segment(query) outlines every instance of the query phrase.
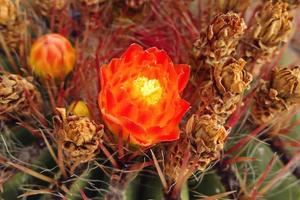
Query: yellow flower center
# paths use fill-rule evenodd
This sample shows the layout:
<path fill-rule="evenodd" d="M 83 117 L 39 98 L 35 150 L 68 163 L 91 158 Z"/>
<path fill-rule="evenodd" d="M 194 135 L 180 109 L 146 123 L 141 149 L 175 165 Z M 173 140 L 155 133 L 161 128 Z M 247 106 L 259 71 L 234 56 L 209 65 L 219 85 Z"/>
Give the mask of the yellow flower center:
<path fill-rule="evenodd" d="M 147 104 L 152 105 L 158 103 L 162 96 L 163 90 L 161 86 L 159 81 L 156 79 L 149 79 L 146 77 L 142 76 L 137 78 L 133 81 L 134 95 L 135 96 L 141 97 Z"/>

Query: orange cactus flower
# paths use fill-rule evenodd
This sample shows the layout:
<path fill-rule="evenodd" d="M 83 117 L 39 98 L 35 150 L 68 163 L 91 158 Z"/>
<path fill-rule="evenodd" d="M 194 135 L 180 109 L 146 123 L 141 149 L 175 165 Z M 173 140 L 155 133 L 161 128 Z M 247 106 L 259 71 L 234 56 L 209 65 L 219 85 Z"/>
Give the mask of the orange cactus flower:
<path fill-rule="evenodd" d="M 74 66 L 75 60 L 75 50 L 70 42 L 64 37 L 58 34 L 47 34 L 37 39 L 34 43 L 31 48 L 29 60 L 29 65 L 34 73 L 43 78 L 47 77 L 56 78 L 63 78 L 71 72 Z"/>
<path fill-rule="evenodd" d="M 153 47 L 145 50 L 140 46 L 133 43 L 121 57 L 112 59 L 108 65 L 104 65 L 100 67 L 101 89 L 99 96 L 99 106 L 104 120 L 110 130 L 115 134 L 122 134 L 124 140 L 130 140 L 131 143 L 143 146 L 150 146 L 156 143 L 164 141 L 170 141 L 178 139 L 180 133 L 178 125 L 183 116 L 189 108 L 189 103 L 180 98 L 180 93 L 185 87 L 189 79 L 190 69 L 189 65 L 183 64 L 174 64 L 165 51 Z"/>

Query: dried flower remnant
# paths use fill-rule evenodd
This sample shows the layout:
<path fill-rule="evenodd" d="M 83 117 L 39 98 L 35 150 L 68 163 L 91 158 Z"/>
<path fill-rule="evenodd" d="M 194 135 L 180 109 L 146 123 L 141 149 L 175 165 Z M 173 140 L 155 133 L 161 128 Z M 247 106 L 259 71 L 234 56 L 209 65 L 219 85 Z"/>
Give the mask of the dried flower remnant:
<path fill-rule="evenodd" d="M 11 0 L 0 0 L 0 26 L 5 26 L 11 23 L 14 23 L 15 19 L 16 21 L 17 15 L 16 6 L 14 4 Z"/>
<path fill-rule="evenodd" d="M 231 59 L 223 66 L 215 66 L 214 71 L 214 78 L 216 85 L 216 86 L 221 94 L 231 93 L 232 94 L 241 94 L 248 88 L 252 78 L 251 74 L 244 70 L 244 68 L 246 64 L 246 62 L 242 59 L 237 60 Z"/>
<path fill-rule="evenodd" d="M 14 23 L 10 24 L 7 26 L 0 26 L 0 32 L 3 37 L 4 41 L 5 44 L 9 51 L 13 52 L 14 51 L 19 52 L 20 50 L 20 44 L 22 44 L 24 40 L 24 33 L 26 30 L 26 25 L 27 21 L 25 20 L 23 20 L 19 19 L 21 20 L 16 20 Z"/>
<path fill-rule="evenodd" d="M 24 34 L 26 30 L 26 25 L 27 21 L 23 18 L 21 16 L 17 11 L 16 5 L 12 1 L 8 0 L 0 0 L 0 33 L 2 38 L 3 36 L 3 40 L 4 44 L 0 44 L 3 50 L 6 46 L 6 50 L 11 52 L 16 51 L 14 52 L 19 52 L 24 36 Z"/>
<path fill-rule="evenodd" d="M 219 122 L 224 124 L 227 119 L 235 110 L 238 105 L 242 99 L 244 91 L 249 88 L 252 78 L 251 74 L 247 72 L 244 68 L 246 62 L 242 59 L 236 60 L 231 58 L 223 65 L 215 65 L 215 67 L 211 69 L 213 71 L 212 79 L 201 84 L 200 103 L 198 113 L 201 114 L 207 114 L 219 116 L 218 117 Z"/>
<path fill-rule="evenodd" d="M 196 115 L 192 115 L 192 117 L 188 120 L 186 129 L 186 133 L 177 142 L 170 144 L 165 152 L 165 165 L 164 172 L 169 182 L 172 183 L 185 173 L 198 171 L 204 171 L 211 163 L 219 158 L 220 152 L 223 148 L 224 142 L 229 132 L 226 128 L 219 123 L 215 116 L 205 115 L 200 116 Z M 188 165 L 183 169 L 187 171 L 182 171 L 183 161 L 187 155 L 186 152 L 189 152 Z"/>
<path fill-rule="evenodd" d="M 194 43 L 193 52 L 194 57 L 198 60 L 203 60 L 209 65 L 215 63 L 222 62 L 228 58 L 232 54 L 236 51 L 236 47 L 240 39 L 243 35 L 246 29 L 246 25 L 243 19 L 237 14 L 232 12 L 229 12 L 225 14 L 221 14 L 217 15 L 213 21 L 208 27 L 205 33 L 201 33 L 200 38 Z"/>
<path fill-rule="evenodd" d="M 271 88 L 275 89 L 277 92 L 279 97 L 283 98 L 288 104 L 300 103 L 300 67 L 296 66 L 292 67 L 279 69 L 275 69 L 272 74 L 271 81 Z"/>
<path fill-rule="evenodd" d="M 297 8 L 297 6 L 298 8 L 300 4 L 300 0 L 273 0 L 273 2 L 284 2 L 288 3 L 290 8 L 293 9 Z M 267 1 L 271 1 L 269 0 L 264 0 Z"/>
<path fill-rule="evenodd" d="M 269 1 L 263 4 L 263 5 L 256 15 L 256 22 L 251 28 L 249 34 L 246 38 L 245 53 L 245 58 L 255 64 L 255 75 L 259 74 L 260 67 L 267 62 L 271 60 L 274 55 L 278 53 L 280 48 L 287 42 L 291 34 L 292 28 L 292 23 L 293 17 L 291 13 L 288 9 L 288 4 L 283 2 L 279 2 L 273 3 Z"/>
<path fill-rule="evenodd" d="M 245 12 L 245 11 L 249 6 L 251 2 L 251 0 L 222 0 L 218 0 L 218 4 L 220 8 L 223 12 L 227 12 L 232 11 L 237 13 L 241 13 Z"/>
<path fill-rule="evenodd" d="M 185 87 L 189 78 L 189 66 L 184 64 L 175 65 L 171 60 L 165 51 L 153 47 L 144 51 L 141 46 L 133 43 L 120 58 L 113 59 L 108 65 L 104 65 L 100 68 L 101 86 L 101 90 L 99 96 L 99 105 L 104 120 L 112 132 L 117 135 L 121 132 L 124 139 L 136 144 L 143 146 L 149 146 L 164 141 L 171 141 L 179 138 L 179 130 L 178 125 L 182 117 L 189 108 L 189 103 L 180 98 L 180 93 Z"/>
<path fill-rule="evenodd" d="M 48 34 L 43 36 L 42 36 L 36 40 L 33 44 L 31 48 L 29 59 L 29 65 L 34 73 L 43 78 L 59 78 L 63 79 L 72 71 L 74 67 L 76 54 L 75 55 L 75 50 L 70 42 L 64 37 L 58 34 Z"/>
<path fill-rule="evenodd" d="M 103 134 L 103 126 L 98 125 L 87 117 L 83 117 L 79 116 L 69 113 L 67 113 L 66 109 L 62 108 L 57 108 L 58 113 L 57 120 L 56 124 L 57 128 L 56 136 L 58 141 L 62 142 L 62 147 L 65 158 L 64 160 L 69 166 L 76 165 L 90 161 L 95 155 L 98 151 L 99 145 L 102 141 L 101 139 Z"/>
<path fill-rule="evenodd" d="M 18 75 L 10 74 L 4 72 L 0 72 L 0 119 L 5 121 L 11 119 L 12 116 L 25 117 L 29 117 L 32 113 L 32 107 L 34 104 L 35 108 L 39 110 L 42 104 L 42 101 L 40 93 L 30 80 L 30 78 L 24 78 Z"/>
<path fill-rule="evenodd" d="M 275 118 L 292 108 L 292 106 L 300 103 L 299 98 L 300 90 L 299 86 L 300 80 L 299 71 L 300 73 L 300 67 L 291 67 L 289 68 L 275 69 L 272 73 L 271 79 L 269 82 L 265 81 L 261 81 L 260 85 L 257 91 L 256 90 L 255 100 L 252 111 L 252 116 L 256 124 L 260 124 L 269 123 Z"/>

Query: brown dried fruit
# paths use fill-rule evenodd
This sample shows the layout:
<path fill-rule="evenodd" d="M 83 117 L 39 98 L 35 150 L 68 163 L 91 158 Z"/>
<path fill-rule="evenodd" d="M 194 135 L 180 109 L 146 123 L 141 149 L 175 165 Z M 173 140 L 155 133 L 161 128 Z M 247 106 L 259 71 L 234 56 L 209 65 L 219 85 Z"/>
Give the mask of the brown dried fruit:
<path fill-rule="evenodd" d="M 272 74 L 270 82 L 261 81 L 260 85 L 257 91 L 256 90 L 255 100 L 252 112 L 252 116 L 256 123 L 257 124 L 262 124 L 271 122 L 275 118 L 284 112 L 290 109 L 295 105 L 300 103 L 300 89 L 299 85 L 300 77 L 300 68 L 296 66 L 296 67 L 285 68 L 279 69 L 275 69 Z"/>
<path fill-rule="evenodd" d="M 165 166 L 164 171 L 168 181 L 173 182 L 177 180 L 180 175 L 185 174 L 188 170 L 193 172 L 197 170 L 203 171 L 214 161 L 218 159 L 220 155 L 220 152 L 223 148 L 224 142 L 229 132 L 225 127 L 220 124 L 216 118 L 216 116 L 205 115 L 201 116 L 194 115 L 187 121 L 186 135 L 182 135 L 179 141 L 174 143 L 169 146 L 165 157 Z M 185 158 L 183 157 L 187 155 L 186 152 L 189 152 L 189 158 L 187 167 L 182 172 L 182 165 Z"/>
<path fill-rule="evenodd" d="M 292 29 L 292 22 L 293 18 L 292 14 L 288 9 L 288 4 L 283 2 L 279 2 L 273 3 L 270 1 L 264 3 L 260 10 L 256 13 L 256 22 L 251 29 L 246 39 L 246 44 L 252 44 L 247 46 L 245 53 L 246 57 L 256 63 L 261 65 L 267 62 L 271 59 L 274 54 L 278 53 L 279 49 L 286 43 L 290 36 Z M 255 67 L 260 68 L 258 65 Z"/>
<path fill-rule="evenodd" d="M 9 120 L 13 115 L 21 117 L 29 117 L 32 113 L 32 104 L 39 110 L 41 106 L 42 102 L 41 96 L 39 92 L 35 86 L 31 83 L 30 78 L 24 78 L 18 75 L 11 74 L 0 72 L 0 120 Z"/>
<path fill-rule="evenodd" d="M 95 155 L 99 148 L 99 144 L 103 141 L 101 140 L 103 133 L 103 126 L 98 125 L 87 117 L 80 117 L 66 112 L 66 109 L 62 108 L 56 108 L 59 113 L 58 119 L 59 119 L 57 134 L 58 140 L 62 141 L 63 145 L 63 150 L 66 160 L 64 161 L 70 165 L 74 163 L 84 163 L 90 161 Z"/>
<path fill-rule="evenodd" d="M 300 0 L 273 0 L 273 2 L 281 2 L 279 1 L 288 3 L 290 8 L 293 9 L 297 8 L 300 4 Z M 264 1 L 268 1 L 270 0 L 266 0 Z"/>
<path fill-rule="evenodd" d="M 236 49 L 237 44 L 242 35 L 243 35 L 246 28 L 246 25 L 244 21 L 238 14 L 231 12 L 217 15 L 207 29 L 205 33 L 201 33 L 200 38 L 194 43 L 193 50 L 193 54 L 196 59 L 205 59 L 208 64 L 219 62 L 221 62 L 223 58 L 226 58 L 232 54 Z"/>
<path fill-rule="evenodd" d="M 236 94 L 240 94 L 244 92 L 249 86 L 249 85 L 252 80 L 252 75 L 247 72 L 244 69 L 246 63 L 247 62 L 242 59 L 236 60 L 232 59 L 223 66 L 218 66 L 214 67 L 214 79 L 217 87 L 221 94 L 229 93 Z"/>
<path fill-rule="evenodd" d="M 14 22 L 16 20 L 17 16 L 16 8 L 14 4 L 11 0 L 0 0 L 0 25 L 7 25 Z"/>
<path fill-rule="evenodd" d="M 243 59 L 237 60 L 233 59 L 229 59 L 224 65 L 216 64 L 212 70 L 213 71 L 212 80 L 207 81 L 202 83 L 199 97 L 200 101 L 199 109 L 198 113 L 204 115 L 202 114 L 216 115 L 221 123 L 225 123 L 227 119 L 235 110 L 238 104 L 241 102 L 243 93 L 249 86 L 253 76 L 244 70 L 245 61 Z"/>
<path fill-rule="evenodd" d="M 300 103 L 300 67 L 296 66 L 295 67 L 278 69 L 275 69 L 272 74 L 271 81 L 271 88 L 277 90 L 279 96 L 284 99 L 290 103 Z"/>
<path fill-rule="evenodd" d="M 253 106 L 252 112 L 252 116 L 256 124 L 260 124 L 259 125 L 271 122 L 278 114 L 288 109 L 288 106 L 284 100 L 279 97 L 278 98 L 278 93 L 275 89 L 270 89 L 270 86 L 268 82 L 264 81 L 262 81 L 259 88 L 256 93 L 255 98 L 255 102 Z"/>
<path fill-rule="evenodd" d="M 26 25 L 27 21 L 25 20 L 16 20 L 14 23 L 10 24 L 7 26 L 0 26 L 0 33 L 4 40 L 5 44 L 9 51 L 14 51 L 19 52 L 22 45 L 20 45 L 24 40 L 24 34 L 26 31 Z"/>

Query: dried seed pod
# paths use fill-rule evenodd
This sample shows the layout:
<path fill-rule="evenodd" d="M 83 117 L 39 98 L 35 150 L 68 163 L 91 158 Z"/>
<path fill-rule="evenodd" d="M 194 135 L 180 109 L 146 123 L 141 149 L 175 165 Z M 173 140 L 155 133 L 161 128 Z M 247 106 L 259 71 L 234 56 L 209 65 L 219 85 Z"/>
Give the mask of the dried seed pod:
<path fill-rule="evenodd" d="M 200 116 L 194 115 L 187 121 L 186 135 L 181 136 L 180 140 L 174 143 L 169 146 L 165 156 L 165 165 L 164 172 L 169 182 L 173 182 L 177 180 L 179 176 L 188 172 L 189 171 L 195 172 L 196 170 L 203 171 L 214 161 L 218 159 L 220 155 L 220 152 L 223 148 L 224 142 L 229 132 L 224 126 L 220 124 L 215 116 L 206 115 Z M 182 168 L 183 161 L 185 156 L 187 156 L 186 152 L 189 152 L 188 163 L 185 169 Z"/>
<path fill-rule="evenodd" d="M 251 0 L 222 0 L 218 0 L 218 4 L 221 10 L 224 12 L 232 11 L 237 13 L 241 13 L 245 12 L 245 11 L 249 6 L 251 2 Z"/>
<path fill-rule="evenodd" d="M 58 119 L 59 119 L 57 124 L 58 128 L 56 135 L 58 140 L 62 142 L 62 146 L 65 157 L 65 162 L 70 166 L 74 164 L 84 163 L 90 161 L 95 155 L 99 149 L 99 145 L 102 141 L 101 140 L 103 133 L 103 126 L 98 125 L 87 117 L 82 117 L 67 113 L 66 109 L 62 108 L 56 108 L 59 113 Z"/>
<path fill-rule="evenodd" d="M 290 34 L 292 30 L 292 23 L 293 17 L 291 11 L 288 10 L 288 4 L 283 2 L 279 2 L 273 3 L 269 1 L 263 4 L 263 5 L 256 15 L 256 22 L 250 30 L 249 34 L 246 39 L 246 44 L 252 44 L 245 46 L 245 56 L 250 60 L 258 64 L 255 68 L 260 68 L 261 65 L 267 62 L 272 58 L 274 54 L 278 53 L 279 49 L 286 43 L 289 38 Z"/>
<path fill-rule="evenodd" d="M 212 81 L 208 81 L 207 83 L 202 86 L 200 95 L 200 102 L 198 114 L 199 112 L 201 115 L 208 114 L 213 114 L 218 116 L 218 120 L 222 123 L 226 123 L 225 122 L 230 115 L 234 112 L 241 99 L 241 95 L 237 95 L 229 93 L 223 94 L 225 95 L 220 95 L 215 85 Z"/>
<path fill-rule="evenodd" d="M 221 14 L 217 15 L 207 29 L 205 33 L 201 33 L 200 38 L 194 43 L 193 50 L 193 54 L 196 59 L 204 59 L 209 64 L 219 62 L 221 62 L 223 58 L 226 58 L 232 54 L 236 49 L 237 44 L 246 29 L 246 25 L 244 21 L 237 13 L 230 12 L 226 14 Z"/>
<path fill-rule="evenodd" d="M 252 111 L 252 119 L 253 117 L 255 123 L 259 125 L 267 123 L 269 123 L 277 116 L 284 111 L 288 110 L 289 106 L 282 98 L 278 97 L 278 93 L 276 89 L 271 89 L 270 86 L 269 82 L 263 81 L 262 80 L 254 98 L 255 100 Z"/>
<path fill-rule="evenodd" d="M 23 20 L 19 19 L 21 20 L 16 20 L 14 23 L 10 24 L 7 26 L 0 26 L 0 32 L 4 40 L 5 44 L 9 51 L 15 51 L 19 53 L 21 45 L 23 40 L 24 42 L 24 35 L 26 31 L 26 26 L 27 21 L 25 20 Z"/>
<path fill-rule="evenodd" d="M 284 2 L 288 3 L 290 8 L 293 9 L 297 8 L 300 4 L 300 0 L 273 0 L 273 2 Z M 266 0 L 264 1 L 268 1 L 270 0 Z"/>
<path fill-rule="evenodd" d="M 269 82 L 261 81 L 260 85 L 255 95 L 255 100 L 252 112 L 252 116 L 256 123 L 257 124 L 269 123 L 276 117 L 286 111 L 290 109 L 295 105 L 300 103 L 300 89 L 299 85 L 300 81 L 300 68 L 297 66 L 293 67 L 279 69 L 276 69 L 273 71 Z"/>
<path fill-rule="evenodd" d="M 300 103 L 300 67 L 296 66 L 295 67 L 278 69 L 275 69 L 272 74 L 271 81 L 271 88 L 275 89 L 277 92 L 279 97 L 283 98 L 284 99 L 289 103 Z"/>
<path fill-rule="evenodd" d="M 243 69 L 245 65 L 245 61 L 242 59 L 237 60 L 233 59 L 229 59 L 224 65 L 217 64 L 213 69 L 212 80 L 202 83 L 200 95 L 200 102 L 199 109 L 198 113 L 202 114 L 213 114 L 218 116 L 219 123 L 224 123 L 227 119 L 235 110 L 237 106 L 241 101 L 243 93 L 249 86 L 252 80 L 252 76 L 247 72 Z"/>
<path fill-rule="evenodd" d="M 17 13 L 16 8 L 14 4 L 11 0 L 0 0 L 0 25 L 5 25 L 5 26 L 9 24 L 14 22 L 15 21 L 17 17 Z"/>
<path fill-rule="evenodd" d="M 29 117 L 32 113 L 32 104 L 37 108 L 35 109 L 40 109 L 42 102 L 41 96 L 39 92 L 36 87 L 32 84 L 30 80 L 17 75 L 0 72 L 0 120 L 9 120 L 13 115 L 21 117 Z"/>
<path fill-rule="evenodd" d="M 61 11 L 67 4 L 68 0 L 34 0 L 34 5 L 37 12 L 43 16 L 48 17 L 50 16 L 53 11 Z"/>
<path fill-rule="evenodd" d="M 240 94 L 244 92 L 249 86 L 249 85 L 252 80 L 252 75 L 245 70 L 244 69 L 246 63 L 247 62 L 242 59 L 236 60 L 232 59 L 223 66 L 216 66 L 214 69 L 214 79 L 217 87 L 221 94 L 229 93 L 236 94 Z"/>

